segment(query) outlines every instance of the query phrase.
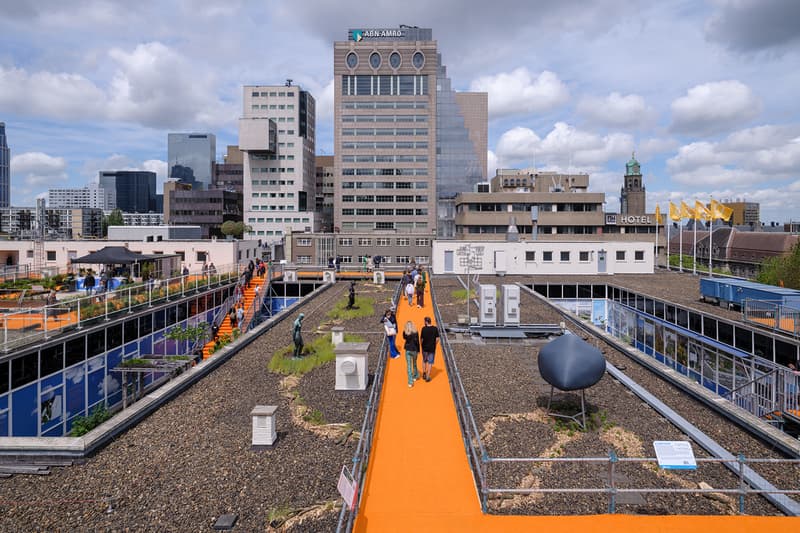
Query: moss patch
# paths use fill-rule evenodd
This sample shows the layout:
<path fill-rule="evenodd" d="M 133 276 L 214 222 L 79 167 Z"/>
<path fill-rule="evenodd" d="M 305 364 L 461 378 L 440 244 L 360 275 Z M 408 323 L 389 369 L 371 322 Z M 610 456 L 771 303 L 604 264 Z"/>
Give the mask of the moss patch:
<path fill-rule="evenodd" d="M 267 368 L 272 372 L 287 375 L 302 375 L 328 362 L 335 360 L 334 348 L 329 335 L 323 335 L 315 338 L 311 343 L 304 346 L 303 357 L 296 359 L 292 357 L 294 350 L 294 345 L 287 346 L 274 353 Z M 344 342 L 364 342 L 364 338 L 357 335 L 345 334 Z"/>

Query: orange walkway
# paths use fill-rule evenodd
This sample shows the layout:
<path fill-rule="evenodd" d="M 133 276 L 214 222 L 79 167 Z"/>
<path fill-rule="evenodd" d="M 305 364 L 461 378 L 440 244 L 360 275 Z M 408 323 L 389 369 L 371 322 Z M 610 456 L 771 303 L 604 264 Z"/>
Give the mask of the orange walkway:
<path fill-rule="evenodd" d="M 264 283 L 266 276 L 261 276 L 254 273 L 249 287 L 245 288 L 243 291 L 242 299 L 239 305 L 243 305 L 245 310 L 245 321 L 252 317 L 247 314 L 255 297 L 255 290 L 256 286 L 260 286 L 261 291 L 266 290 Z M 210 340 L 203 348 L 203 358 L 208 359 L 213 353 L 213 349 L 216 339 L 224 335 L 232 336 L 233 328 L 230 324 L 229 315 L 223 318 L 216 336 Z"/>
<path fill-rule="evenodd" d="M 499 531 L 586 532 L 631 533 L 676 531 L 709 533 L 713 532 L 796 531 L 800 524 L 797 518 L 733 516 L 708 517 L 690 516 L 638 516 L 620 515 L 565 516 L 504 516 L 483 514 L 469 466 L 441 352 L 438 348 L 431 382 L 417 381 L 412 389 L 407 386 L 405 355 L 402 349 L 402 328 L 411 319 L 420 330 L 425 316 L 434 318 L 429 298 L 430 283 L 426 291 L 425 308 L 409 307 L 405 296 L 398 304 L 398 347 L 402 356 L 389 361 L 377 418 L 372 453 L 368 467 L 362 499 L 354 530 L 360 532 L 446 532 Z M 421 356 L 417 362 L 421 373 Z"/>

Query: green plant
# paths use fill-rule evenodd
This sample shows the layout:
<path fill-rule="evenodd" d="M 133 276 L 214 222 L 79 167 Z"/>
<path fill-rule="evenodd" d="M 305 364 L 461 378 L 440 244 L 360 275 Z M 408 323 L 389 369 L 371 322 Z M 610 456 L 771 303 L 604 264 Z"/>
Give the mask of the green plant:
<path fill-rule="evenodd" d="M 467 298 L 467 293 L 466 289 L 457 289 L 450 292 L 451 297 L 462 303 L 465 303 Z M 470 291 L 470 299 L 475 298 L 476 296 L 476 292 L 473 288 Z"/>
<path fill-rule="evenodd" d="M 147 366 L 151 363 L 147 359 L 139 358 L 134 358 L 127 360 L 120 363 L 120 366 L 127 367 L 140 367 Z"/>
<path fill-rule="evenodd" d="M 73 421 L 70 436 L 77 437 L 84 435 L 107 420 L 112 416 L 105 406 L 96 406 L 88 416 L 79 416 Z"/>
<path fill-rule="evenodd" d="M 267 368 L 273 372 L 286 375 L 302 375 L 328 362 L 335 360 L 335 351 L 328 334 L 316 337 L 310 344 L 305 346 L 303 357 L 296 359 L 292 357 L 294 346 L 290 345 L 283 348 L 274 353 Z M 345 342 L 363 342 L 365 338 L 351 334 L 345 334 L 344 338 Z"/>
<path fill-rule="evenodd" d="M 325 424 L 325 420 L 323 414 L 317 409 L 312 409 L 307 412 L 303 417 L 304 421 L 305 421 L 313 425 L 321 425 Z"/>
<path fill-rule="evenodd" d="M 326 316 L 334 320 L 348 320 L 357 318 L 370 317 L 374 315 L 374 300 L 369 297 L 356 296 L 355 301 L 355 307 L 351 309 L 347 309 L 348 296 L 342 299 L 328 312 Z"/>

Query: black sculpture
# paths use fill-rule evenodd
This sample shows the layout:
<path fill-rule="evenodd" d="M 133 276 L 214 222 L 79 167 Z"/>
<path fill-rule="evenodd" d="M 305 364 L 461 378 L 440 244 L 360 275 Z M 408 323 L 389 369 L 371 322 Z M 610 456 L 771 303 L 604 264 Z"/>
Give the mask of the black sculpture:
<path fill-rule="evenodd" d="M 541 376 L 551 387 L 547 410 L 549 414 L 578 422 L 577 416 L 581 415 L 583 423 L 581 427 L 586 428 L 585 405 L 585 389 L 597 383 L 604 376 L 606 365 L 605 360 L 600 350 L 575 335 L 566 334 L 550 342 L 541 348 L 538 359 L 538 366 Z M 553 387 L 563 391 L 581 390 L 581 411 L 573 416 L 550 413 L 550 406 L 553 395 Z"/>

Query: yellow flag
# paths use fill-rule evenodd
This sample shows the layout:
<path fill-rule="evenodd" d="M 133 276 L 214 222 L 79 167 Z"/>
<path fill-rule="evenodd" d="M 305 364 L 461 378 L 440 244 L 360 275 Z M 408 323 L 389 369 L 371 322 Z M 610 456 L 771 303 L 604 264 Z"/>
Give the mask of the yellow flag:
<path fill-rule="evenodd" d="M 656 225 L 658 225 L 661 221 L 661 214 L 659 205 L 656 205 L 655 209 L 655 213 Z"/>
<path fill-rule="evenodd" d="M 669 204 L 669 216 L 671 220 L 676 221 L 680 221 L 681 217 L 679 209 L 670 201 Z"/>
<path fill-rule="evenodd" d="M 700 220 L 707 221 L 710 217 L 710 213 L 708 209 L 699 201 L 695 201 L 695 205 L 694 210 L 696 220 Z"/>
<path fill-rule="evenodd" d="M 717 201 L 712 199 L 710 203 L 711 203 L 711 216 L 715 219 L 720 218 L 727 222 L 729 221 L 734 211 L 729 207 L 724 205 Z"/>
<path fill-rule="evenodd" d="M 692 209 L 683 201 L 681 201 L 680 209 L 680 213 L 681 219 L 686 218 L 690 219 L 694 218 L 694 213 Z"/>

